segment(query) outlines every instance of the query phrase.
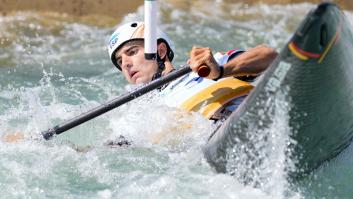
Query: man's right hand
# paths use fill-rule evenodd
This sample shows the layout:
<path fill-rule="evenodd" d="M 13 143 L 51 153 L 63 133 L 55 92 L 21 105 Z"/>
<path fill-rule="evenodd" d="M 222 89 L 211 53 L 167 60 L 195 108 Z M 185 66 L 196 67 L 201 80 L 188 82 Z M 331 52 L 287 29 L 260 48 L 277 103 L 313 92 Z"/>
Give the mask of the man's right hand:
<path fill-rule="evenodd" d="M 20 132 L 18 132 L 11 134 L 7 134 L 3 136 L 2 136 L 1 140 L 4 142 L 18 142 L 24 140 L 24 134 Z"/>

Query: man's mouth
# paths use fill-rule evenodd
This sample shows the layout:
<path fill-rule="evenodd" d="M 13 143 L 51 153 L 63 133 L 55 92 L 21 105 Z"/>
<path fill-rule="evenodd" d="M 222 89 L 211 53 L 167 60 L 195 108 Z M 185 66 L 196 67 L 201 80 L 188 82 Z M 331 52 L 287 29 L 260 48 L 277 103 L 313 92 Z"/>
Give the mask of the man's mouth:
<path fill-rule="evenodd" d="M 132 71 L 130 74 L 131 78 L 132 78 L 139 72 L 137 71 Z"/>

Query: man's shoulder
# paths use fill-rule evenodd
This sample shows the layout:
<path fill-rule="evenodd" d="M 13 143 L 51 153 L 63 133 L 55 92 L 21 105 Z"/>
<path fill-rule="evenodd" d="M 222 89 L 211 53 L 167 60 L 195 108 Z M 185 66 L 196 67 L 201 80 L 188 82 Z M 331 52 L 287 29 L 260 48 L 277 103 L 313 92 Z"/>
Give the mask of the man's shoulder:
<path fill-rule="evenodd" d="M 232 49 L 226 52 L 218 52 L 214 54 L 214 57 L 218 64 L 223 65 L 230 61 L 232 59 L 236 57 L 246 51 L 239 49 Z"/>

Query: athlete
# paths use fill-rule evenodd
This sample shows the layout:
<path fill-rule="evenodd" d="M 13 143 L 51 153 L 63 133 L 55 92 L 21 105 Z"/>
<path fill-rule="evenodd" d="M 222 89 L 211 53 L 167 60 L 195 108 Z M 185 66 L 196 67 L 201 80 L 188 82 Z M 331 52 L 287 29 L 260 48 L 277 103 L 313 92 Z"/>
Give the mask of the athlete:
<path fill-rule="evenodd" d="M 172 82 L 162 90 L 161 95 L 165 97 L 169 105 L 183 108 L 192 111 L 197 111 L 204 115 L 208 119 L 218 120 L 227 118 L 231 112 L 235 110 L 251 90 L 252 86 L 243 80 L 249 81 L 263 72 L 278 55 L 275 50 L 264 45 L 259 45 L 254 48 L 243 51 L 234 49 L 224 53 L 219 53 L 213 54 L 211 48 L 199 47 L 192 47 L 190 54 L 190 58 L 187 62 L 194 72 L 184 76 Z M 157 34 L 158 39 L 157 44 L 157 60 L 146 60 L 144 57 L 144 26 L 143 22 L 132 22 L 121 26 L 113 33 L 109 41 L 109 54 L 112 62 L 123 74 L 127 81 L 131 84 L 138 84 L 147 83 L 155 79 L 168 74 L 175 69 L 172 63 L 174 55 L 174 46 L 172 42 L 166 34 L 158 29 Z M 1 140 L 7 142 L 14 142 L 25 139 L 22 133 L 16 133 L 3 136 Z M 205 66 L 209 67 L 210 71 L 209 75 L 204 78 L 197 76 L 198 67 Z M 121 140 L 117 143 L 108 143 L 108 145 L 128 145 L 124 139 Z"/>
<path fill-rule="evenodd" d="M 189 110 L 198 111 L 207 118 L 217 120 L 224 117 L 219 115 L 219 113 L 227 113 L 227 115 L 236 109 L 236 108 L 245 97 L 252 87 L 249 83 L 240 80 L 252 80 L 268 68 L 272 61 L 276 58 L 277 54 L 275 50 L 264 45 L 259 45 L 254 48 L 244 51 L 234 49 L 224 53 L 219 53 L 213 54 L 211 48 L 199 47 L 192 47 L 190 54 L 190 58 L 187 62 L 193 72 L 171 83 L 162 90 L 162 95 L 167 97 L 169 104 Z M 168 36 L 160 30 L 157 30 L 157 60 L 146 60 L 144 56 L 144 22 L 131 22 L 118 27 L 112 35 L 109 41 L 109 54 L 112 62 L 123 74 L 127 81 L 131 84 L 136 84 L 147 83 L 155 79 L 168 74 L 175 69 L 172 63 L 174 55 L 174 45 Z M 202 66 L 209 66 L 210 72 L 207 77 L 202 78 L 197 75 L 198 68 Z M 210 107 L 200 106 L 204 102 L 214 102 L 219 105 L 208 104 Z M 218 92 L 221 97 L 212 94 L 222 89 L 226 92 Z M 205 93 L 209 97 L 204 97 Z M 231 88 L 226 91 L 225 88 Z M 203 97 L 194 97 L 199 95 Z"/>

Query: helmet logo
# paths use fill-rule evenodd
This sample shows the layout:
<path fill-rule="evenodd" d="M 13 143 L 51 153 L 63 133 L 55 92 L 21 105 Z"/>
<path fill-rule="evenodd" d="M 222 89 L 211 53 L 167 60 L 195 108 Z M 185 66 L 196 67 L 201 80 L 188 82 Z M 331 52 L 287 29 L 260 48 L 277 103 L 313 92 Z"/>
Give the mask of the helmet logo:
<path fill-rule="evenodd" d="M 115 33 L 117 34 L 112 35 L 109 42 L 109 47 L 111 50 L 116 43 L 117 43 L 118 39 L 119 33 Z"/>

